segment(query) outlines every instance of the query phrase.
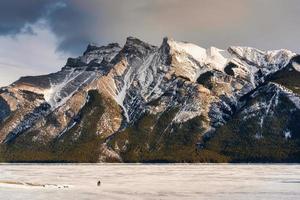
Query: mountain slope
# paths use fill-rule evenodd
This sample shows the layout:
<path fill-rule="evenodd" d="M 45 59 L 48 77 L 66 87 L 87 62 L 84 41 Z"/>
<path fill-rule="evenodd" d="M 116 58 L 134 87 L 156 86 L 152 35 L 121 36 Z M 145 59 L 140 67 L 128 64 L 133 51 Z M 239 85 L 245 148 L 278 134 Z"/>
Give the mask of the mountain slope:
<path fill-rule="evenodd" d="M 130 36 L 123 47 L 114 43 L 100 47 L 89 45 L 83 55 L 77 58 L 69 58 L 62 70 L 52 74 L 33 77 L 23 77 L 8 87 L 0 88 L 0 139 L 2 160 L 11 161 L 55 161 L 78 162 L 216 162 L 261 161 L 292 162 L 299 161 L 299 106 L 299 56 L 287 50 L 263 51 L 248 47 L 229 47 L 227 51 L 213 47 L 205 49 L 190 43 L 180 42 L 165 38 L 160 47 L 153 46 Z"/>

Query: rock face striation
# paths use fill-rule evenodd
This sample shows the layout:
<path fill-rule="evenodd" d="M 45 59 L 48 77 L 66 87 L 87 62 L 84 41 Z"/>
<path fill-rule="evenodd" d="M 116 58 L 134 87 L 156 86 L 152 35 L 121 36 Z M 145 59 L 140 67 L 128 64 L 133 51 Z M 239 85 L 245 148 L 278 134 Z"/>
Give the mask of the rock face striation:
<path fill-rule="evenodd" d="M 61 71 L 47 75 L 27 77 L 22 77 L 11 85 L 0 89 L 0 160 L 12 161 L 99 162 L 300 162 L 300 56 L 288 50 L 263 51 L 248 47 L 229 47 L 226 51 L 213 47 L 205 49 L 193 44 L 165 38 L 159 48 L 129 36 L 123 48 L 115 43 L 100 47 L 89 45 L 83 55 L 77 58 L 69 58 Z"/>

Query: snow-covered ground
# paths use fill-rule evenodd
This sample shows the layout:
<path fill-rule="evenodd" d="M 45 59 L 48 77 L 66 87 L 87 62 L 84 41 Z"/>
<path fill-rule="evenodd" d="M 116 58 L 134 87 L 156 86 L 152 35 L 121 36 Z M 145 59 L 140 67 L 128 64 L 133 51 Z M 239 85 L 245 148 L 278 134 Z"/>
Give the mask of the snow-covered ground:
<path fill-rule="evenodd" d="M 0 166 L 0 199 L 5 199 L 13 200 L 20 199 L 24 200 L 49 199 L 54 200 L 62 199 L 66 200 L 89 199 L 172 199 L 229 199 L 233 200 L 248 199 L 291 199 L 295 200 L 300 198 L 300 165 L 239 165 L 223 164 L 219 165 L 211 164 L 193 164 L 191 165 L 185 164 L 151 165 L 135 164 L 109 164 L 87 165 L 53 165 L 49 164 L 39 165 L 15 165 L 5 164 Z M 101 181 L 101 186 L 96 186 L 99 180 Z"/>

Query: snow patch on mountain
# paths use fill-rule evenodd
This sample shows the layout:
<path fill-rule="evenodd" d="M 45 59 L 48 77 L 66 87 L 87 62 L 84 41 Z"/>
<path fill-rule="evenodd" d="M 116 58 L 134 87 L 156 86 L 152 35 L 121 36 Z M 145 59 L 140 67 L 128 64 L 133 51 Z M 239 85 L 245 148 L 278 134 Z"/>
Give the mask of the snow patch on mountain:
<path fill-rule="evenodd" d="M 284 49 L 268 51 L 264 51 L 250 47 L 243 47 L 231 46 L 233 47 L 229 47 L 228 51 L 234 55 L 235 55 L 240 59 L 245 62 L 249 65 L 256 66 L 257 70 L 261 70 L 261 71 L 264 75 L 265 76 L 278 70 L 282 68 L 287 65 L 292 57 L 296 55 L 296 54 L 288 50 Z"/>
<path fill-rule="evenodd" d="M 205 63 L 206 65 L 210 65 L 213 69 L 216 69 L 220 71 L 224 71 L 224 68 L 228 62 L 228 61 L 231 57 L 231 56 L 228 52 L 221 49 L 219 49 L 215 47 L 211 47 L 206 50 L 207 53 L 207 57 Z"/>
<path fill-rule="evenodd" d="M 179 53 L 183 52 L 188 54 L 190 55 L 199 62 L 202 63 L 204 62 L 207 56 L 206 51 L 207 50 L 203 48 L 191 43 L 183 42 L 178 42 L 174 40 L 169 40 L 168 43 L 172 49 L 177 51 Z"/>
<path fill-rule="evenodd" d="M 183 52 L 191 56 L 201 64 L 199 65 L 209 65 L 214 69 L 219 69 L 217 70 L 223 71 L 224 68 L 229 58 L 231 57 L 230 54 L 223 50 L 219 49 L 215 47 L 211 47 L 207 49 L 203 48 L 191 43 L 181 42 L 176 41 L 172 40 L 169 40 L 169 44 L 173 50 L 174 50 L 179 53 Z M 180 57 L 177 57 L 179 60 L 180 62 Z"/>
<path fill-rule="evenodd" d="M 275 117 L 274 112 L 278 109 L 285 109 L 278 107 L 281 102 L 287 98 L 295 107 L 295 109 L 300 109 L 300 97 L 285 87 L 279 84 L 271 82 L 266 85 L 262 87 L 251 95 L 251 98 L 254 103 L 245 107 L 241 112 L 241 116 L 244 122 L 250 119 L 257 120 L 258 126 L 258 131 L 255 136 L 256 139 L 259 139 L 263 137 L 262 133 L 264 128 L 267 126 L 265 120 Z M 290 132 L 285 130 L 284 134 L 287 139 L 290 137 Z"/>
<path fill-rule="evenodd" d="M 53 109 L 57 108 L 60 101 L 61 102 L 67 100 L 67 99 L 62 97 L 61 92 L 64 87 L 71 81 L 73 80 L 82 73 L 85 71 L 77 72 L 75 72 L 75 69 L 71 69 L 70 72 L 61 83 L 55 84 L 54 85 L 50 79 L 50 88 L 45 90 L 44 93 L 44 97 L 46 101 L 51 107 Z"/>
<path fill-rule="evenodd" d="M 176 62 L 177 63 L 173 63 L 175 74 L 179 76 L 186 77 L 192 81 L 195 82 L 198 77 L 209 70 L 214 69 L 219 71 L 223 71 L 228 62 L 232 57 L 229 53 L 223 50 L 219 49 L 215 47 L 211 47 L 207 49 L 197 46 L 197 45 L 185 42 L 180 42 L 170 39 L 167 41 L 170 47 L 170 51 L 171 55 L 175 58 Z"/>
<path fill-rule="evenodd" d="M 130 86 L 133 80 L 129 77 L 131 77 L 133 72 L 133 68 L 129 68 L 124 76 L 123 81 L 123 85 L 119 91 L 117 91 L 117 94 L 115 98 L 116 102 L 121 106 L 124 112 L 124 114 L 128 123 L 130 120 L 127 109 L 124 105 L 124 103 L 125 97 Z"/>
<path fill-rule="evenodd" d="M 279 90 L 276 90 L 274 94 L 269 101 L 268 103 L 267 101 L 263 107 L 265 107 L 265 114 L 261 116 L 260 121 L 260 127 L 263 128 L 264 121 L 266 116 L 269 116 L 267 115 L 271 114 L 272 116 L 272 112 L 270 113 L 271 109 L 272 107 L 276 107 L 278 104 L 279 94 Z"/>
<path fill-rule="evenodd" d="M 276 83 L 271 83 L 277 86 L 279 89 L 280 87 L 281 92 L 288 97 L 290 101 L 292 101 L 297 108 L 300 109 L 300 96 L 299 96 L 296 94 L 291 90 L 281 85 Z"/>
<path fill-rule="evenodd" d="M 292 65 L 294 69 L 300 72 L 300 64 L 294 61 L 293 63 L 292 61 Z"/>
<path fill-rule="evenodd" d="M 246 47 L 230 46 L 229 51 L 235 54 L 242 59 L 252 65 L 256 65 L 260 67 L 265 67 L 269 65 L 278 65 L 283 66 L 287 65 L 289 61 L 292 57 L 296 55 L 296 54 L 288 50 L 284 49 L 268 51 L 264 51 L 250 47 Z"/>
<path fill-rule="evenodd" d="M 285 139 L 289 139 L 293 136 L 292 135 L 290 130 L 286 130 L 285 129 L 284 134 Z"/>
<path fill-rule="evenodd" d="M 49 79 L 50 84 L 50 88 L 44 90 L 44 93 L 43 91 L 45 101 L 51 106 L 51 110 L 53 110 L 59 107 L 65 103 L 74 93 L 78 91 L 79 88 L 89 82 L 90 82 L 96 78 L 96 72 L 87 72 L 84 67 L 84 69 L 80 70 L 75 70 L 74 68 L 68 70 L 69 72 L 66 76 L 61 82 L 57 83 L 53 83 L 51 79 Z"/>

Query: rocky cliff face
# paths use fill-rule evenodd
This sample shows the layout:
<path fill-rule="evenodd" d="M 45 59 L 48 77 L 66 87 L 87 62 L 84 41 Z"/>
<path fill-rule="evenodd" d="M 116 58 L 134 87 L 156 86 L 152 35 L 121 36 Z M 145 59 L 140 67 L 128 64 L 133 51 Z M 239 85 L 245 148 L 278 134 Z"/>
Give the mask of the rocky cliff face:
<path fill-rule="evenodd" d="M 83 55 L 77 58 L 69 58 L 65 66 L 58 72 L 47 75 L 31 77 L 23 77 L 11 85 L 0 89 L 0 139 L 1 147 L 0 154 L 3 160 L 12 161 L 54 161 L 87 162 L 224 162 L 246 161 L 261 162 L 267 161 L 286 162 L 300 161 L 300 127 L 299 123 L 300 117 L 300 57 L 287 50 L 265 51 L 247 47 L 229 47 L 227 51 L 213 47 L 205 49 L 190 43 L 180 42 L 165 38 L 160 47 L 153 46 L 130 36 L 123 47 L 115 43 L 100 47 L 89 45 Z"/>

